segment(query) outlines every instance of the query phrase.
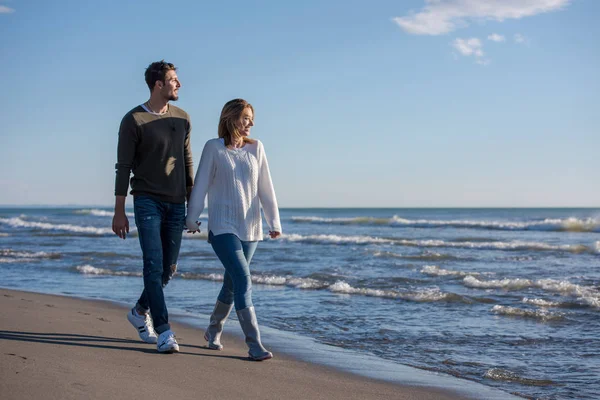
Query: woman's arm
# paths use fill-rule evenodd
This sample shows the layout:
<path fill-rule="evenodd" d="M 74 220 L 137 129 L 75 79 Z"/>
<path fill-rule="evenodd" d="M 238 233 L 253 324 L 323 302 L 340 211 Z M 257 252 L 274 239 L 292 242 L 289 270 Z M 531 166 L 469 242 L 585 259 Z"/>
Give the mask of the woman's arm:
<path fill-rule="evenodd" d="M 205 144 L 195 178 L 193 188 L 188 205 L 186 220 L 186 226 L 189 231 L 193 232 L 198 231 L 198 226 L 196 222 L 198 218 L 204 209 L 205 200 L 210 184 L 213 180 L 215 168 L 214 167 L 214 156 L 215 148 L 211 144 L 211 140 Z"/>
<path fill-rule="evenodd" d="M 266 221 L 271 229 L 271 231 L 281 233 L 282 231 L 277 201 L 271 177 L 265 150 L 260 140 L 258 143 L 258 159 L 259 163 L 258 186 L 258 194 L 265 216 Z M 275 237 L 279 235 L 273 236 L 271 233 L 271 237 Z"/>

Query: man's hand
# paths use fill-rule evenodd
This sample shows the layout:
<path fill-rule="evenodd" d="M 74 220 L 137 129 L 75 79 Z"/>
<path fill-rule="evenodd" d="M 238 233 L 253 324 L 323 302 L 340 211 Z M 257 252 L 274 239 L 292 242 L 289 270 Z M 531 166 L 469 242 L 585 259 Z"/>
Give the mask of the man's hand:
<path fill-rule="evenodd" d="M 271 239 L 274 239 L 280 236 L 281 234 L 280 232 L 276 231 L 269 231 L 269 235 Z"/>
<path fill-rule="evenodd" d="M 125 212 L 115 212 L 112 223 L 112 229 L 114 233 L 122 239 L 126 239 L 126 236 L 129 232 L 129 222 Z"/>

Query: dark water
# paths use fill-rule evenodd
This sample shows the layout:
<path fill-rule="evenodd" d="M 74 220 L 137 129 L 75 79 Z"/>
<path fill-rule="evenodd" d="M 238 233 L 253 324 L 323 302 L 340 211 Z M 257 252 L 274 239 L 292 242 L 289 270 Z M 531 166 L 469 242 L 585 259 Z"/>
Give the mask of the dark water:
<path fill-rule="evenodd" d="M 262 324 L 278 330 L 297 333 L 331 346 L 351 349 L 398 363 L 457 376 L 530 398 L 549 399 L 599 399 L 600 391 L 600 209 L 282 209 L 283 239 L 261 242 L 253 260 L 254 298 Z M 31 209 L 0 209 L 0 265 L 3 287 L 108 299 L 134 303 L 141 289 L 141 254 L 135 232 L 124 242 L 113 236 L 110 227 L 112 212 L 108 209 L 61 208 Z M 192 313 L 210 314 L 219 289 L 222 269 L 203 235 L 184 235 L 178 275 L 165 291 L 170 308 Z"/>

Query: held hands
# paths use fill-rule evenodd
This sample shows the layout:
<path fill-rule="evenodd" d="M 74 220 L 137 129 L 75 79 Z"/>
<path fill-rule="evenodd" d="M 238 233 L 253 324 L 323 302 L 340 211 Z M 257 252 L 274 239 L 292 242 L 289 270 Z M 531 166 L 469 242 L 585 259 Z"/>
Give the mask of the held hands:
<path fill-rule="evenodd" d="M 127 217 L 124 212 L 118 212 L 114 214 L 112 225 L 112 230 L 118 237 L 122 239 L 126 239 L 126 236 L 129 232 L 129 222 Z"/>
<path fill-rule="evenodd" d="M 281 234 L 280 232 L 276 231 L 269 231 L 269 235 L 271 239 L 274 239 L 280 236 Z"/>
<path fill-rule="evenodd" d="M 187 222 L 186 225 L 187 233 L 193 233 L 191 234 L 200 233 L 200 228 L 201 222 L 199 221 L 195 221 L 192 223 Z M 196 225 L 195 227 L 191 224 L 195 224 Z"/>

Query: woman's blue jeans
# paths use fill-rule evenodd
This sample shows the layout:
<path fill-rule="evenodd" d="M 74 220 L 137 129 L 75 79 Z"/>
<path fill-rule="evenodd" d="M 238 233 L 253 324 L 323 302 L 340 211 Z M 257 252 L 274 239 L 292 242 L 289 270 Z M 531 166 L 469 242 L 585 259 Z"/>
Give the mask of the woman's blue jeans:
<path fill-rule="evenodd" d="M 138 310 L 150 310 L 155 330 L 159 334 L 171 328 L 168 322 L 168 313 L 163 292 L 163 272 L 170 270 L 172 265 L 176 265 L 180 249 L 185 219 L 185 203 L 173 203 L 161 201 L 147 196 L 134 196 L 134 212 L 140 245 L 143 255 L 143 266 L 144 288 L 136 306 Z"/>
<path fill-rule="evenodd" d="M 209 240 L 216 254 L 224 266 L 225 270 L 222 288 L 218 296 L 219 301 L 226 304 L 235 304 L 235 309 L 240 310 L 252 306 L 252 285 L 249 266 L 257 246 L 258 241 L 243 241 L 233 234 L 221 234 L 216 236 L 209 232 Z"/>

